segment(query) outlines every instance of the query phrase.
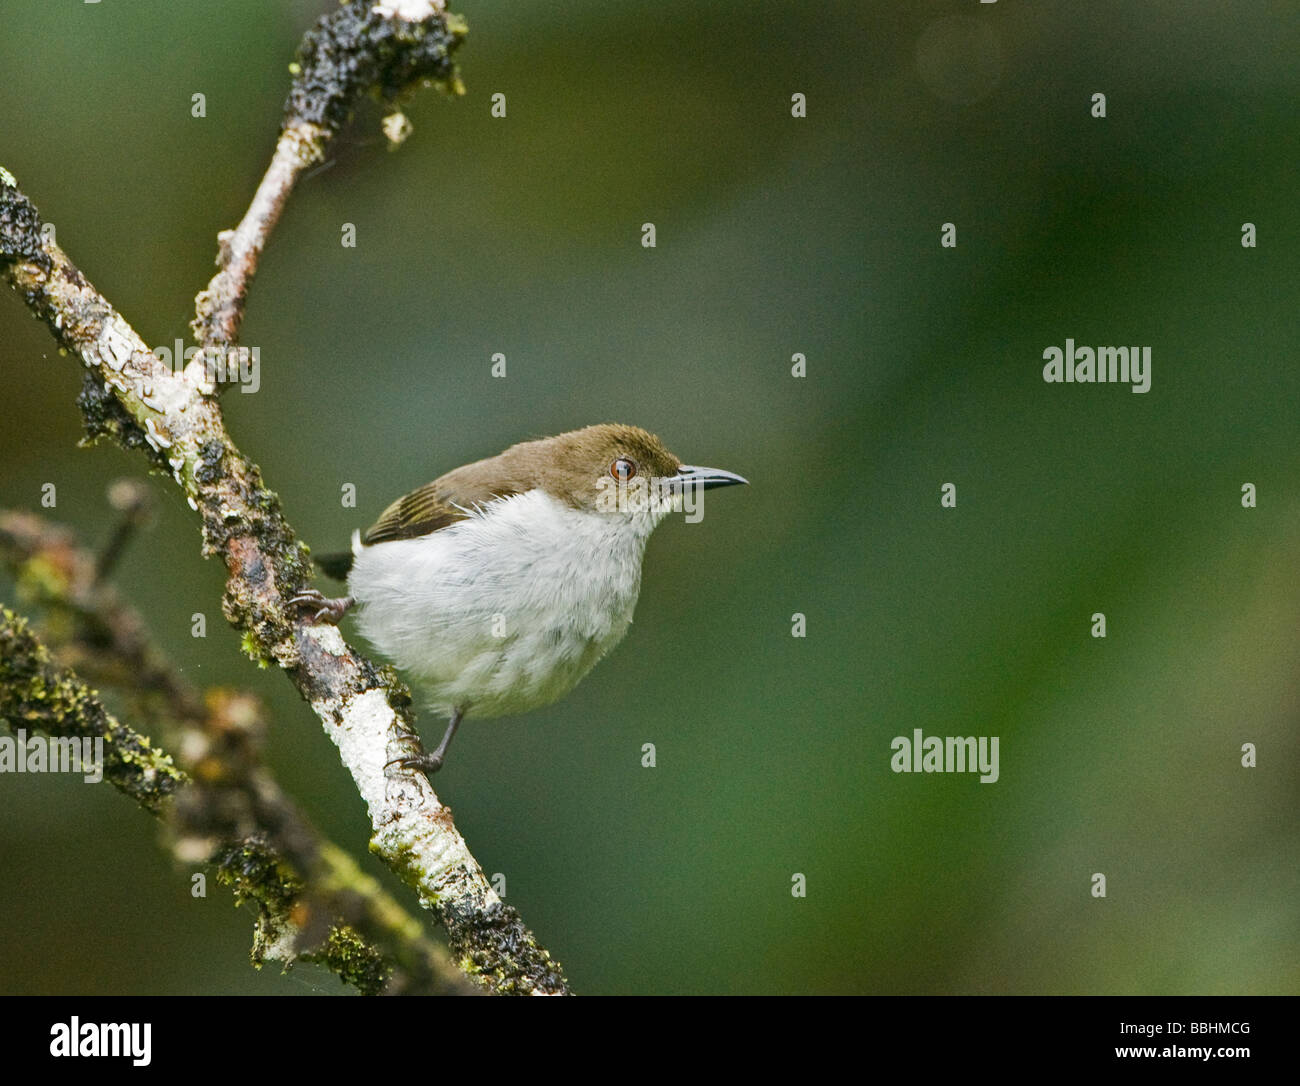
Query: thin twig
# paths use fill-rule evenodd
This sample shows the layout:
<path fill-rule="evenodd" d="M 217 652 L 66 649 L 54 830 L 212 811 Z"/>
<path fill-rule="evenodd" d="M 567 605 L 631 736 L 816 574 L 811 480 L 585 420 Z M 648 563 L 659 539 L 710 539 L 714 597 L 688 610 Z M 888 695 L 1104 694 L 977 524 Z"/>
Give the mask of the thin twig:
<path fill-rule="evenodd" d="M 105 580 L 115 567 L 134 535 L 150 519 L 151 513 L 148 488 L 141 481 L 130 478 L 118 480 L 110 489 L 109 495 L 110 503 L 121 515 L 112 535 L 100 554 L 96 563 L 95 575 L 97 580 Z"/>
<path fill-rule="evenodd" d="M 301 174 L 325 159 L 325 149 L 351 114 L 356 101 L 370 90 L 392 103 L 416 86 L 436 83 L 458 94 L 462 89 L 451 56 L 465 35 L 465 23 L 443 11 L 442 1 L 412 0 L 386 5 L 369 2 L 349 3 L 323 19 L 305 36 L 292 70 L 294 76 L 278 141 L 271 161 L 240 224 L 218 235 L 218 272 L 196 300 L 195 336 L 204 347 L 226 347 L 237 342 L 250 282 L 268 238 Z M 202 354 L 189 365 L 202 367 Z"/>

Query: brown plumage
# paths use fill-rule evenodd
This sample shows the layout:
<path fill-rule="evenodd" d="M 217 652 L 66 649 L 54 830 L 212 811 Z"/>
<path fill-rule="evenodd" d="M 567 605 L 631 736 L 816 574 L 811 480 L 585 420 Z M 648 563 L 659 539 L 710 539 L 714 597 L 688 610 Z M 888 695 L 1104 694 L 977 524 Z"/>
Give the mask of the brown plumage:
<path fill-rule="evenodd" d="M 594 508 L 598 495 L 598 481 L 605 476 L 613 462 L 623 457 L 633 461 L 639 475 L 660 478 L 675 475 L 682 462 L 664 447 L 658 437 L 638 427 L 624 424 L 599 424 L 538 440 L 517 443 L 498 455 L 458 467 L 392 502 L 361 538 L 365 546 L 428 535 L 471 515 L 475 508 L 495 500 L 541 487 L 573 508 Z M 353 563 L 351 553 L 320 555 L 315 562 L 329 577 L 344 580 Z"/>

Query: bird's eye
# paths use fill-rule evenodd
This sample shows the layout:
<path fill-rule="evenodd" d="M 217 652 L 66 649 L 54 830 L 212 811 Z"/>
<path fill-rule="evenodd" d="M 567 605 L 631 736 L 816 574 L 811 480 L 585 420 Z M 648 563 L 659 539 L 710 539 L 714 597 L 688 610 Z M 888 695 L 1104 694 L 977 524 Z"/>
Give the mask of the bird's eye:
<path fill-rule="evenodd" d="M 627 481 L 633 478 L 636 474 L 637 469 L 635 463 L 631 460 L 627 458 L 619 458 L 612 462 L 610 469 L 611 476 L 620 481 Z"/>

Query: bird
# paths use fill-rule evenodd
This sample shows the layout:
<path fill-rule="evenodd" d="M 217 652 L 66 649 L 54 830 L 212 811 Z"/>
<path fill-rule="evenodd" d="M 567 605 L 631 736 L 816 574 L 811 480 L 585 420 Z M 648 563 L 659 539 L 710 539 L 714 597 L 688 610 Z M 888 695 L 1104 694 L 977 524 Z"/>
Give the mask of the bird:
<path fill-rule="evenodd" d="M 303 589 L 288 602 L 315 610 L 307 622 L 336 624 L 353 610 L 363 637 L 427 695 L 429 709 L 449 721 L 438 748 L 389 762 L 432 774 L 444 765 L 450 744 L 463 720 L 520 714 L 548 705 L 567 694 L 626 635 L 638 599 L 645 546 L 654 528 L 675 509 L 702 513 L 702 491 L 749 482 L 725 470 L 683 464 L 654 434 L 633 425 L 605 423 L 513 445 L 497 455 L 459 467 L 393 501 L 366 532 L 353 532 L 351 551 L 317 557 L 315 563 L 327 576 L 347 582 L 347 596 L 331 598 L 313 588 Z"/>

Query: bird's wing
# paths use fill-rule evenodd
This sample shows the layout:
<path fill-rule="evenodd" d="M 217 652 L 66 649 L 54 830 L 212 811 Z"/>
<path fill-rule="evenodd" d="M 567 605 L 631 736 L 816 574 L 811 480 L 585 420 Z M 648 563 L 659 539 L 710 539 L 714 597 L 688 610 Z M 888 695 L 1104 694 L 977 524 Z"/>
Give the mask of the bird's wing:
<path fill-rule="evenodd" d="M 457 478 L 459 472 L 452 472 L 407 494 L 393 502 L 363 536 L 363 544 L 370 545 L 387 541 L 415 538 L 432 533 L 473 515 L 477 509 L 491 501 L 521 492 L 521 487 L 511 484 L 489 487 L 475 481 Z"/>

